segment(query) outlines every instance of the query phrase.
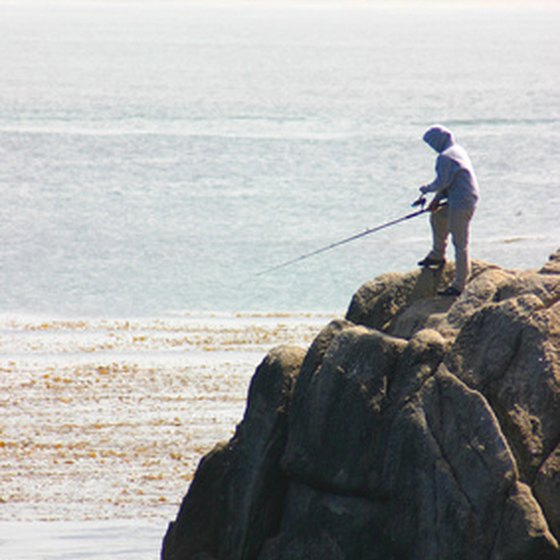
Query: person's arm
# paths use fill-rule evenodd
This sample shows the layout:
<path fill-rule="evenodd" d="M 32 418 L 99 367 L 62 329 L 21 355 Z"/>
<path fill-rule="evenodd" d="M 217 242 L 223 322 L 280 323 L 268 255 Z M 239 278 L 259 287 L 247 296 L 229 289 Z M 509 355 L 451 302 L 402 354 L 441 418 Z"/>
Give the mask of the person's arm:
<path fill-rule="evenodd" d="M 440 200 L 446 197 L 447 191 L 453 180 L 456 171 L 455 166 L 451 160 L 444 156 L 440 155 L 437 159 L 436 164 L 436 178 L 430 184 L 420 187 L 420 191 L 424 194 L 431 193 L 436 193 L 434 197 Z"/>
<path fill-rule="evenodd" d="M 431 193 L 435 193 L 435 195 L 428 207 L 428 211 L 433 212 L 440 206 L 441 201 L 447 197 L 448 190 L 455 174 L 455 170 L 452 161 L 445 157 L 440 155 L 437 159 L 436 164 L 436 177 L 432 183 L 420 187 L 420 191 L 424 194 Z"/>

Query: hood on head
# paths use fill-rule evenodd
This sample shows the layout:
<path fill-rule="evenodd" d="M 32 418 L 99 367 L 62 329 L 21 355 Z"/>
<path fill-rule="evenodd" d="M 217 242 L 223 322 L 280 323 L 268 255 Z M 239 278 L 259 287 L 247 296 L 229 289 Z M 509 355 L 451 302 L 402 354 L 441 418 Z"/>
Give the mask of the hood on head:
<path fill-rule="evenodd" d="M 449 147 L 454 144 L 454 138 L 452 132 L 442 125 L 434 125 L 427 130 L 422 139 L 436 151 L 440 153 Z"/>

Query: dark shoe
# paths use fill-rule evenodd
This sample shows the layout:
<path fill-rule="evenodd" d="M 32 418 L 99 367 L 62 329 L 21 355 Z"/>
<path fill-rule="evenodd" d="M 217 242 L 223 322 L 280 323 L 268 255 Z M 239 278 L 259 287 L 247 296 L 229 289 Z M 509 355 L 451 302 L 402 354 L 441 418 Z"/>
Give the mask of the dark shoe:
<path fill-rule="evenodd" d="M 442 267 L 445 263 L 445 259 L 436 259 L 429 257 L 427 257 L 417 263 L 419 266 L 424 267 Z"/>
<path fill-rule="evenodd" d="M 449 286 L 443 290 L 439 290 L 437 293 L 441 296 L 450 296 L 455 297 L 460 295 L 461 293 L 462 292 L 453 286 Z"/>

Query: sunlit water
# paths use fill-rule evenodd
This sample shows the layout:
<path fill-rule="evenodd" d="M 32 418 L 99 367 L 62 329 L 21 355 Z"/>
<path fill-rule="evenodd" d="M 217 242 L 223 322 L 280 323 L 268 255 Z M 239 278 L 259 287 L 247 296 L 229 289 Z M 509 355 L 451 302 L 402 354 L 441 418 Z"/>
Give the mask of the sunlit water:
<path fill-rule="evenodd" d="M 292 314 L 191 314 L 155 319 L 57 319 L 17 315 L 0 316 L 0 557 L 5 558 L 155 558 L 168 522 L 174 518 L 200 458 L 218 442 L 229 439 L 243 415 L 250 378 L 268 350 L 278 344 L 295 344 L 306 347 L 332 315 Z"/>
<path fill-rule="evenodd" d="M 432 179 L 434 154 L 419 138 L 433 121 L 449 125 L 469 151 L 478 173 L 483 198 L 473 224 L 472 255 L 507 267 L 538 268 L 560 244 L 560 62 L 560 10 L 410 8 L 187 5 L 178 3 L 0 2 L 0 364 L 0 556 L 13 559 L 156 558 L 166 524 L 174 516 L 200 457 L 219 440 L 229 438 L 242 416 L 250 377 L 268 349 L 283 342 L 306 346 L 331 316 L 342 315 L 354 290 L 363 282 L 385 271 L 409 270 L 429 247 L 429 228 L 423 216 L 276 272 L 255 276 L 266 268 L 408 213 L 419 185 Z"/>
<path fill-rule="evenodd" d="M 432 179 L 434 154 L 419 138 L 433 121 L 449 125 L 470 152 L 481 182 L 482 200 L 473 228 L 473 256 L 508 266 L 536 267 L 559 245 L 560 107 L 560 10 L 479 9 L 475 10 L 229 6 L 210 7 L 159 3 L 37 3 L 0 3 L 0 189 L 0 261 L 1 311 L 150 315 L 179 310 L 318 310 L 342 308 L 360 283 L 387 270 L 408 270 L 428 249 L 429 231 L 422 217 L 270 275 L 254 277 L 264 268 L 407 213 L 420 185 Z"/>

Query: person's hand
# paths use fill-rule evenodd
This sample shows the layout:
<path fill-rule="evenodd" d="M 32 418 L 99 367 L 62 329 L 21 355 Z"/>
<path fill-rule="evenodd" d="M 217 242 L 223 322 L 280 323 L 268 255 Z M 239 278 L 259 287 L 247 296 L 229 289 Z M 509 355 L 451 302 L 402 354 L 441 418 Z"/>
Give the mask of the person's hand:
<path fill-rule="evenodd" d="M 432 213 L 436 211 L 437 211 L 440 206 L 440 200 L 439 200 L 436 198 L 434 198 L 430 203 L 428 206 L 427 210 Z"/>

